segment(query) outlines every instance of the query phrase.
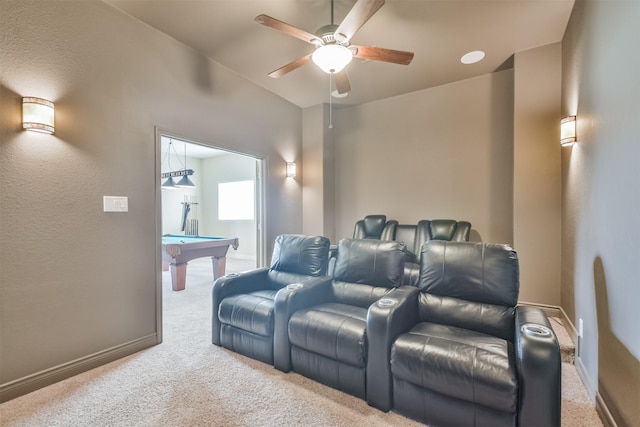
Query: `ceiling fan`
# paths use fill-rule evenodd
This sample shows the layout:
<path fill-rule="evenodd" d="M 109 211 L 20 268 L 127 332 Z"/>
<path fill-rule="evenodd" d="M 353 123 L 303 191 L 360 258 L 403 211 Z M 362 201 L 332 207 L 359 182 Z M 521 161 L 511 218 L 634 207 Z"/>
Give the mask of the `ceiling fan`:
<path fill-rule="evenodd" d="M 384 4 L 385 0 L 358 0 L 346 16 L 340 25 L 333 25 L 333 0 L 331 0 L 331 24 L 321 27 L 314 35 L 270 16 L 262 14 L 256 17 L 254 21 L 288 35 L 292 36 L 316 46 L 314 52 L 291 62 L 267 74 L 273 78 L 278 78 L 312 61 L 325 72 L 333 76 L 335 80 L 336 88 L 339 94 L 347 94 L 351 89 L 349 78 L 345 67 L 354 57 L 364 59 L 407 65 L 412 61 L 414 53 L 377 47 L 367 46 L 351 45 L 350 40 L 355 34 Z"/>

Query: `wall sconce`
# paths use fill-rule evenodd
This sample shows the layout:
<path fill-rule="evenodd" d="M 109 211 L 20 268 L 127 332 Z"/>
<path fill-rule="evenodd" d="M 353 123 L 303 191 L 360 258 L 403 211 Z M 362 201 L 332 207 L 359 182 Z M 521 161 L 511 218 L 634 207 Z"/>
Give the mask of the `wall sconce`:
<path fill-rule="evenodd" d="M 297 171 L 296 164 L 295 162 L 287 162 L 286 165 L 286 177 L 289 178 L 295 178 L 297 174 L 296 171 Z"/>
<path fill-rule="evenodd" d="M 23 97 L 23 128 L 27 130 L 35 131 L 49 134 L 53 134 L 55 130 L 54 121 L 54 105 L 52 102 L 45 99 L 34 97 Z"/>
<path fill-rule="evenodd" d="M 561 119 L 561 139 L 560 141 L 561 145 L 571 145 L 577 141 L 576 130 L 576 116 L 569 116 Z"/>

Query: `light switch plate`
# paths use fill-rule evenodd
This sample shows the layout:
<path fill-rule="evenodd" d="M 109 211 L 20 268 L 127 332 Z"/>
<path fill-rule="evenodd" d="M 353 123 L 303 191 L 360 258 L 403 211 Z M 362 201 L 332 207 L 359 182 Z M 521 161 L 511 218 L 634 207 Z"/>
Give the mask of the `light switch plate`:
<path fill-rule="evenodd" d="M 128 197 L 124 196 L 103 196 L 103 204 L 104 212 L 128 212 Z"/>

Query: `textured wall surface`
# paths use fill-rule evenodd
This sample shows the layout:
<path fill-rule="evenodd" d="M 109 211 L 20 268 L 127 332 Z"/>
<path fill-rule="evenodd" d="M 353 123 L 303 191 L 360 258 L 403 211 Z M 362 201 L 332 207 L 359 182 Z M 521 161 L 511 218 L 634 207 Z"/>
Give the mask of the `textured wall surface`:
<path fill-rule="evenodd" d="M 333 114 L 335 142 L 337 238 L 352 236 L 354 223 L 368 214 L 384 214 L 405 224 L 414 224 L 421 219 L 449 218 L 470 221 L 482 240 L 490 242 L 513 242 L 513 69 L 359 106 L 338 109 Z"/>
<path fill-rule="evenodd" d="M 561 45 L 556 43 L 515 54 L 514 63 L 514 246 L 517 250 L 520 261 L 520 272 L 521 288 L 519 300 L 556 306 L 560 306 L 561 200 L 560 188 L 561 150 L 559 142 L 560 95 L 561 89 Z"/>
<path fill-rule="evenodd" d="M 640 425 L 640 312 L 638 308 L 640 301 L 640 165 L 640 37 L 640 1 L 590 1 L 578 0 L 575 5 L 563 42 L 562 110 L 564 115 L 577 115 L 577 144 L 563 148 L 562 165 L 563 183 L 562 306 L 576 326 L 583 320 L 584 332 L 580 345 L 577 364 L 592 396 L 598 391 L 619 425 Z"/>
<path fill-rule="evenodd" d="M 99 1 L 4 1 L 0 2 L 0 110 L 0 242 L 0 386 L 154 335 L 161 330 L 156 302 L 159 263 L 158 227 L 160 158 L 156 142 L 156 127 L 174 135 L 266 159 L 267 225 L 267 248 L 279 233 L 302 231 L 301 189 L 284 185 L 284 159 L 301 154 L 301 109 L 235 75 L 174 40 Z M 56 133 L 52 136 L 20 130 L 22 96 L 40 96 L 56 103 Z M 129 213 L 103 213 L 102 196 L 128 196 Z"/>

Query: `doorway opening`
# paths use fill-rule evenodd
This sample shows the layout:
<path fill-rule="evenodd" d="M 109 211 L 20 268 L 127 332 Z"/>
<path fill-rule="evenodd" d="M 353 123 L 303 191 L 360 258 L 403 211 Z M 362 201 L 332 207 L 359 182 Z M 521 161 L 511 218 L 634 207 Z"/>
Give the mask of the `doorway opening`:
<path fill-rule="evenodd" d="M 176 237 L 180 243 L 195 239 L 219 238 L 237 243 L 230 243 L 225 256 L 218 260 L 217 255 L 196 253 L 197 258 L 189 259 L 185 264 L 172 258 L 162 249 L 162 273 L 158 284 L 160 288 L 158 306 L 161 313 L 163 299 L 175 299 L 174 293 L 188 293 L 190 285 L 207 287 L 220 275 L 248 270 L 264 265 L 264 188 L 264 159 L 211 146 L 158 131 L 156 145 L 159 154 L 161 175 L 157 218 L 159 222 L 158 228 L 163 241 Z M 183 290 L 176 291 L 176 282 L 180 282 L 178 263 L 183 270 Z M 160 314 L 158 324 L 162 326 L 162 319 Z M 166 286 L 169 279 L 172 283 Z"/>

